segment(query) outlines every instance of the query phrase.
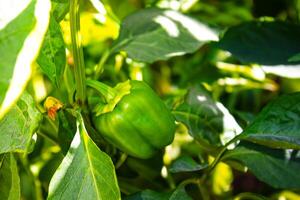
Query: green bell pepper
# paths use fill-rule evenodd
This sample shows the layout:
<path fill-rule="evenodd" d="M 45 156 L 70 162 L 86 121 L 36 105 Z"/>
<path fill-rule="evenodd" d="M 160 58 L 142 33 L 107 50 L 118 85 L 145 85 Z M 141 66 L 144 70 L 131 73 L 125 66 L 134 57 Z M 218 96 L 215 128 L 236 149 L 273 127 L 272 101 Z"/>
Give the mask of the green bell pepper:
<path fill-rule="evenodd" d="M 162 148 L 169 144 L 173 141 L 175 129 L 175 120 L 174 118 L 164 103 L 150 87 L 145 83 L 141 81 L 137 81 L 133 80 L 120 83 L 113 88 L 108 86 L 103 83 L 92 80 L 87 80 L 87 85 L 99 91 L 105 99 L 105 102 L 98 102 L 94 110 L 93 121 L 95 127 L 104 137 L 109 142 L 124 152 L 128 154 L 136 157 L 145 159 L 151 157 L 157 150 Z"/>

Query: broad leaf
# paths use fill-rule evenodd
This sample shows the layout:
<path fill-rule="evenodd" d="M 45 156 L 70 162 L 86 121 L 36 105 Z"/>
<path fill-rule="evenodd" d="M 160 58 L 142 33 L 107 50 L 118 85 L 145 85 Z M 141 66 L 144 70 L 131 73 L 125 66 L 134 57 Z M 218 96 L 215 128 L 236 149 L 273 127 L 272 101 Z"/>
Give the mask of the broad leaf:
<path fill-rule="evenodd" d="M 184 123 L 188 127 L 190 135 L 199 140 L 205 140 L 211 144 L 218 145 L 224 144 L 241 132 L 241 129 L 233 117 L 225 107 L 221 103 L 215 102 L 205 88 L 201 86 L 197 86 L 190 89 L 187 95 L 186 95 L 184 103 L 180 105 L 172 112 L 174 115 L 177 121 Z"/>
<path fill-rule="evenodd" d="M 219 41 L 218 46 L 223 49 L 228 51 L 243 62 L 258 63 L 264 65 L 284 65 L 288 64 L 291 65 L 288 60 L 296 54 L 300 52 L 300 25 L 291 24 L 284 22 L 270 22 L 264 21 L 262 22 L 250 22 L 244 23 L 240 25 L 229 28 L 222 39 Z"/>
<path fill-rule="evenodd" d="M 293 93 L 291 94 L 284 95 L 276 99 L 270 103 L 264 108 L 250 125 L 246 128 L 242 134 L 242 139 L 248 140 L 252 142 L 259 143 L 273 148 L 296 149 L 300 149 L 300 136 L 299 132 L 300 128 L 300 93 Z"/>
<path fill-rule="evenodd" d="M 26 152 L 31 142 L 32 135 L 37 129 L 42 118 L 42 114 L 38 111 L 32 98 L 29 94 L 25 92 L 18 101 L 4 117 L 0 122 L 0 153 L 11 152 Z"/>
<path fill-rule="evenodd" d="M 223 158 L 224 160 L 231 159 L 236 160 L 241 162 L 248 167 L 251 172 L 259 179 L 264 182 L 276 188 L 300 188 L 300 175 L 299 171 L 300 167 L 300 152 L 295 150 L 287 150 L 271 149 L 267 147 L 247 142 L 241 142 L 235 149 L 230 151 L 225 154 Z"/>
<path fill-rule="evenodd" d="M 37 61 L 41 68 L 43 72 L 52 82 L 58 86 L 59 86 L 63 76 L 64 70 L 66 63 L 66 59 L 65 46 L 62 33 L 59 25 L 54 18 L 51 18 L 49 28 L 45 36 L 44 42 L 41 51 L 37 60 Z"/>
<path fill-rule="evenodd" d="M 51 0 L 52 7 L 51 11 L 52 15 L 55 19 L 58 23 L 59 22 L 64 19 L 65 15 L 69 12 L 70 2 L 69 0 Z"/>
<path fill-rule="evenodd" d="M 71 146 L 66 156 L 52 178 L 50 183 L 48 199 L 80 199 L 111 200 L 120 199 L 120 195 L 113 163 L 108 155 L 101 151 L 89 137 L 84 126 L 83 120 L 80 116 L 77 125 L 77 132 L 71 144 Z"/>
<path fill-rule="evenodd" d="M 160 193 L 155 191 L 149 190 L 145 190 L 132 195 L 124 199 L 127 200 L 192 200 L 192 199 L 186 192 L 184 186 L 180 186 L 172 193 Z"/>
<path fill-rule="evenodd" d="M 69 112 L 59 111 L 58 114 L 59 125 L 58 130 L 59 144 L 61 148 L 63 153 L 66 154 L 68 150 L 76 132 L 76 120 L 74 116 L 72 116 Z"/>
<path fill-rule="evenodd" d="M 172 194 L 169 199 L 170 200 L 192 200 L 192 198 L 187 194 L 184 186 L 179 186 Z"/>
<path fill-rule="evenodd" d="M 18 173 L 17 165 L 14 157 L 12 153 L 7 153 L 9 154 L 1 154 L 0 157 L 0 199 L 13 200 L 21 199 L 20 198 L 20 181 Z"/>
<path fill-rule="evenodd" d="M 289 58 L 289 62 L 300 62 L 300 53 L 295 54 L 297 55 L 293 55 L 293 56 Z"/>
<path fill-rule="evenodd" d="M 130 15 L 124 19 L 123 23 L 122 23 L 119 37 L 114 46 L 114 52 L 122 50 L 126 51 L 129 57 L 136 60 L 150 63 L 159 60 L 165 60 L 171 57 L 193 52 L 203 45 L 205 42 L 218 39 L 217 35 L 207 26 L 187 16 L 175 11 L 151 8 L 149 9 L 145 9 Z"/>
<path fill-rule="evenodd" d="M 26 0 L 22 1 L 16 0 L 10 0 L 8 1 L 0 1 L 0 52 L 1 56 L 0 65 L 0 112 L 0 119 L 7 113 L 9 109 L 17 100 L 23 91 L 31 75 L 32 66 L 39 52 L 43 38 L 48 26 L 50 7 L 50 0 Z"/>
<path fill-rule="evenodd" d="M 169 200 L 170 197 L 172 193 L 160 193 L 155 191 L 149 190 L 145 190 L 140 192 L 139 192 L 135 194 L 129 196 L 124 200 Z"/>
<path fill-rule="evenodd" d="M 174 173 L 181 172 L 188 172 L 197 171 L 205 168 L 209 165 L 206 163 L 200 164 L 195 161 L 190 157 L 186 156 L 182 156 L 177 159 L 171 164 L 170 169 L 169 167 L 170 172 Z"/>

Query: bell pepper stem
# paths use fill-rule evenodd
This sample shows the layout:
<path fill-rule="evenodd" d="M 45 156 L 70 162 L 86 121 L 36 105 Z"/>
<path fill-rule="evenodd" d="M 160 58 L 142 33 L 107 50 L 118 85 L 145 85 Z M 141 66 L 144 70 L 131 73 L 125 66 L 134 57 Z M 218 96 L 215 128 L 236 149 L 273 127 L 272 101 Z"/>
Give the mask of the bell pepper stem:
<path fill-rule="evenodd" d="M 88 86 L 96 90 L 97 91 L 105 98 L 106 102 L 108 102 L 112 99 L 117 95 L 114 89 L 111 87 L 101 82 L 89 79 L 87 80 L 86 81 L 87 86 Z"/>

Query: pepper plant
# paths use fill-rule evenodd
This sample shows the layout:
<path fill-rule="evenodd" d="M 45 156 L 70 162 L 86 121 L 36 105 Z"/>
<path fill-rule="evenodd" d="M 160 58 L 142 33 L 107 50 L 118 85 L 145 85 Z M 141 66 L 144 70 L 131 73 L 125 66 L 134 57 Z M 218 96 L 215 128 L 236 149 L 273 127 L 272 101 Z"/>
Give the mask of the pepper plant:
<path fill-rule="evenodd" d="M 0 199 L 96 199 L 111 200 L 124 199 L 128 200 L 227 199 L 300 199 L 300 84 L 300 1 L 266 1 L 246 0 L 238 1 L 184 0 L 137 0 L 133 1 L 101 0 L 0 0 Z"/>

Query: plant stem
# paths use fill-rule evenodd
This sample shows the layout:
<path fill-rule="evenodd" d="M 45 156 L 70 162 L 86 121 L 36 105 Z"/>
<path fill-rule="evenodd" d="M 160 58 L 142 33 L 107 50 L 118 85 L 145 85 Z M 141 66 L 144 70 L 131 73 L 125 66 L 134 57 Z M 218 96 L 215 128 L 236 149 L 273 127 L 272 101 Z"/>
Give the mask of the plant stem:
<path fill-rule="evenodd" d="M 98 79 L 103 71 L 104 69 L 104 65 L 107 60 L 108 59 L 110 55 L 110 51 L 108 50 L 106 50 L 101 57 L 101 58 L 98 64 L 96 65 L 95 70 L 95 79 Z"/>
<path fill-rule="evenodd" d="M 115 169 L 117 169 L 123 165 L 127 158 L 127 154 L 125 153 L 123 153 L 117 162 L 115 166 Z"/>
<path fill-rule="evenodd" d="M 79 1 L 81 0 L 71 0 L 70 3 L 70 27 L 71 33 L 72 49 L 74 60 L 74 72 L 76 88 L 76 101 L 80 106 L 84 105 L 86 97 L 85 78 L 86 80 L 85 74 L 85 70 L 83 52 L 81 44 L 80 35 L 80 27 L 79 6 Z"/>
<path fill-rule="evenodd" d="M 208 176 L 212 171 L 215 167 L 220 161 L 222 157 L 227 150 L 227 147 L 231 144 L 239 140 L 241 136 L 241 134 L 237 136 L 232 139 L 223 146 L 219 153 L 216 157 L 212 163 L 208 168 L 206 172 L 202 178 L 202 180 L 206 179 Z"/>
<path fill-rule="evenodd" d="M 40 131 L 37 131 L 37 134 L 51 142 L 52 144 L 60 146 L 59 145 L 59 144 L 57 140 L 48 134 L 44 132 Z"/>
<path fill-rule="evenodd" d="M 203 186 L 204 184 L 202 183 L 204 183 L 202 179 L 198 178 L 189 178 L 191 179 L 186 179 L 186 180 L 180 183 L 178 187 L 185 187 L 186 185 L 193 184 L 197 186 L 201 195 L 203 200 L 209 200 L 210 198 L 207 191 L 206 190 Z"/>
<path fill-rule="evenodd" d="M 108 102 L 112 99 L 117 95 L 113 88 L 101 82 L 89 79 L 86 82 L 86 84 L 96 90 L 105 98 L 106 102 Z"/>

